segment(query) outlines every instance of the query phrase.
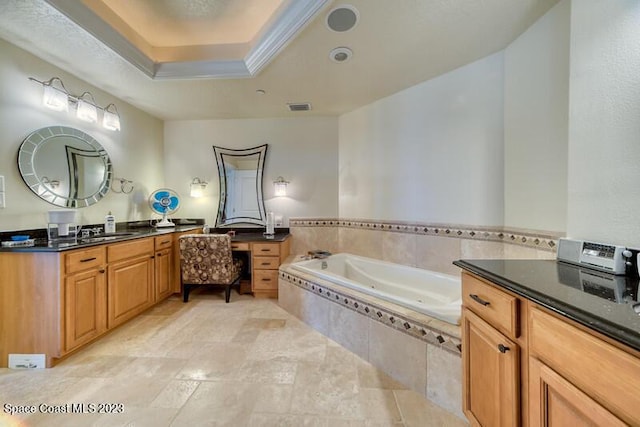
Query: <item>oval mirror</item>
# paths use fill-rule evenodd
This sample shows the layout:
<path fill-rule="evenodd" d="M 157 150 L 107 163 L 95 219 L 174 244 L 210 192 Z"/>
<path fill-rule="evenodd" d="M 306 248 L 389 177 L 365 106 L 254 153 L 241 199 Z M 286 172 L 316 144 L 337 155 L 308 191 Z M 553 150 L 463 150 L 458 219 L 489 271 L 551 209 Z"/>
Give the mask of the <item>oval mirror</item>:
<path fill-rule="evenodd" d="M 239 150 L 213 146 L 217 164 L 220 187 L 220 197 L 216 221 L 216 226 L 220 226 L 241 223 L 255 224 L 264 226 L 266 217 L 262 189 L 263 171 L 267 148 L 267 143 L 257 147 Z"/>
<path fill-rule="evenodd" d="M 93 137 L 77 129 L 61 126 L 53 126 L 40 129 L 30 134 L 21 144 L 18 155 L 18 166 L 23 180 L 35 194 L 47 202 L 60 207 L 79 208 L 93 205 L 103 198 L 109 190 L 112 178 L 112 164 L 106 151 Z"/>

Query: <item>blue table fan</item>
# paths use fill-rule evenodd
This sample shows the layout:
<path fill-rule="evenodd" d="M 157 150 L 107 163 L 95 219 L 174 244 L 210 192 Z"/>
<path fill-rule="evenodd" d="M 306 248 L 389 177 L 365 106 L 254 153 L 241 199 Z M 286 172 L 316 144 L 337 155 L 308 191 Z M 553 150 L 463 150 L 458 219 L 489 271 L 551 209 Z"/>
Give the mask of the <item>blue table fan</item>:
<path fill-rule="evenodd" d="M 162 215 L 162 219 L 155 224 L 155 227 L 175 227 L 175 224 L 168 219 L 167 216 L 176 212 L 180 205 L 179 195 L 173 190 L 164 188 L 156 190 L 149 196 L 149 204 L 152 210 L 156 213 Z"/>

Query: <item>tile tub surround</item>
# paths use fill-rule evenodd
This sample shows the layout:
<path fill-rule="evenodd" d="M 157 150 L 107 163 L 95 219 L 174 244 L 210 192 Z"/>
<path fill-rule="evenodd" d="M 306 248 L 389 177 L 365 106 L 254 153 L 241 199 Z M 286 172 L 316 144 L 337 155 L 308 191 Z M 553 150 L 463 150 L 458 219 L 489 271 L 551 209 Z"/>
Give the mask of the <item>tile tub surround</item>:
<path fill-rule="evenodd" d="M 402 384 L 428 398 L 433 402 L 459 417 L 463 417 L 461 409 L 461 359 L 460 326 L 452 325 L 394 304 L 331 283 L 292 269 L 286 264 L 281 267 L 279 277 L 279 304 L 286 310 L 328 337 L 369 362 Z"/>
<path fill-rule="evenodd" d="M 293 218 L 289 221 L 291 233 L 294 237 L 292 241 L 292 253 L 302 254 L 314 249 L 326 249 L 333 253 L 344 252 L 449 274 L 459 274 L 459 269 L 452 265 L 453 261 L 463 258 L 468 259 L 480 258 L 509 259 L 525 258 L 530 259 L 555 259 L 558 239 L 563 233 L 546 232 L 498 227 L 472 226 L 449 224 L 437 224 L 383 221 L 355 219 L 310 218 Z"/>
<path fill-rule="evenodd" d="M 238 427 L 285 426 L 404 426 L 408 427 L 465 426 L 465 422 L 384 374 L 373 366 L 293 317 L 271 300 L 236 294 L 230 304 L 225 304 L 220 292 L 209 290 L 194 293 L 192 301 L 185 305 L 178 297 L 168 299 L 51 369 L 32 371 L 0 369 L 0 407 L 7 403 L 25 405 L 110 402 L 124 404 L 124 414 L 36 414 L 16 417 L 23 423 L 17 425 L 42 426 L 104 426 L 123 425 L 152 426 L 221 425 Z M 7 415 L 0 411 L 0 425 L 10 425 Z"/>

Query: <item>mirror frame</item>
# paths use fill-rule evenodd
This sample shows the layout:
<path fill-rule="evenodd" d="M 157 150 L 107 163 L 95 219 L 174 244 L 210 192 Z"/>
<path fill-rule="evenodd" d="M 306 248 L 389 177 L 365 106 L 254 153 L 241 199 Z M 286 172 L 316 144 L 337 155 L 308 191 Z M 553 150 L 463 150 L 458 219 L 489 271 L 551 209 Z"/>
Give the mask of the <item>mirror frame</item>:
<path fill-rule="evenodd" d="M 263 182 L 264 164 L 266 156 L 268 144 L 264 144 L 256 147 L 244 149 L 231 149 L 217 146 L 213 146 L 218 172 L 220 194 L 216 220 L 216 227 L 242 223 L 254 224 L 264 226 L 266 219 L 266 213 L 264 203 L 262 186 Z M 257 197 L 259 218 L 251 217 L 231 217 L 227 218 L 225 215 L 225 208 L 227 200 L 227 190 L 226 169 L 223 156 L 247 157 L 258 154 L 258 164 L 256 172 L 256 193 Z"/>
<path fill-rule="evenodd" d="M 112 181 L 113 169 L 111 161 L 106 151 L 97 140 L 80 130 L 63 126 L 50 126 L 33 131 L 20 145 L 17 162 L 22 179 L 32 192 L 45 201 L 55 206 L 71 208 L 81 208 L 95 204 L 105 196 L 108 192 Z M 35 159 L 38 149 L 51 139 L 59 137 L 68 137 L 80 140 L 93 149 L 94 157 L 100 157 L 104 160 L 105 170 L 102 182 L 95 193 L 87 197 L 77 198 L 61 196 L 53 192 L 41 179 L 34 167 Z"/>

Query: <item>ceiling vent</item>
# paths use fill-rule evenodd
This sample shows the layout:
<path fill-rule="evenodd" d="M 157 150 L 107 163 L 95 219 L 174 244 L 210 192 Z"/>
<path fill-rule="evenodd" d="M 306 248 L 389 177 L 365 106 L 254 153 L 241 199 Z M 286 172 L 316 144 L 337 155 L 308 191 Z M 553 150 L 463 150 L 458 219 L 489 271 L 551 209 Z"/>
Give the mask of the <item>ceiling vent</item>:
<path fill-rule="evenodd" d="M 359 14 L 356 8 L 351 5 L 343 4 L 345 5 L 340 5 L 332 9 L 328 14 L 326 18 L 326 24 L 329 29 L 336 32 L 345 32 L 350 30 L 356 26 L 359 18 Z"/>
<path fill-rule="evenodd" d="M 294 112 L 303 111 L 310 111 L 311 109 L 311 104 L 309 103 L 287 103 L 288 107 L 290 111 Z"/>

